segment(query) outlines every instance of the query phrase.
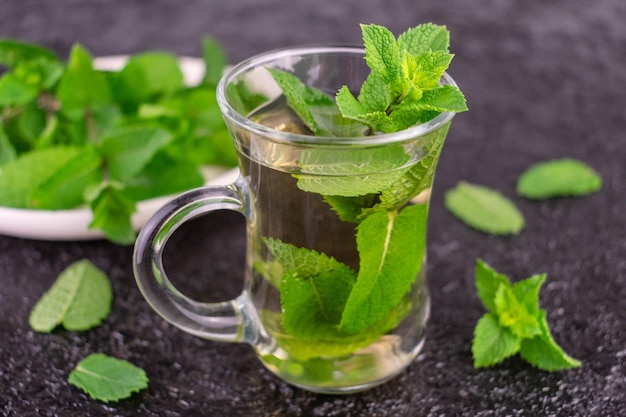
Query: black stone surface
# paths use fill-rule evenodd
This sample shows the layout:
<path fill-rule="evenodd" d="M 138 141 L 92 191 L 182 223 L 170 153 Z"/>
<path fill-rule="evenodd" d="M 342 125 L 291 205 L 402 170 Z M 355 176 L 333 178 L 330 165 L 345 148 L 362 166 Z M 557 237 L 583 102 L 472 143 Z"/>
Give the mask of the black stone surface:
<path fill-rule="evenodd" d="M 314 42 L 359 42 L 358 22 L 384 24 L 397 33 L 420 22 L 431 21 L 449 26 L 455 58 L 451 72 L 466 94 L 471 110 L 455 119 L 438 171 L 432 203 L 429 236 L 429 277 L 433 306 L 426 346 L 413 365 L 390 383 L 364 393 L 342 397 L 316 395 L 287 386 L 261 367 L 249 346 L 217 343 L 194 338 L 165 323 L 150 309 L 137 290 L 131 270 L 131 249 L 104 242 L 45 242 L 0 236 L 0 414 L 4 416 L 381 416 L 626 416 L 626 69 L 626 3 L 622 0 L 476 0 L 439 0 L 435 2 L 404 0 L 228 0 L 149 1 L 127 0 L 56 1 L 2 0 L 0 7 L 0 36 L 39 42 L 66 56 L 73 42 L 80 42 L 97 55 L 133 53 L 150 48 L 197 56 L 200 36 L 211 33 L 225 46 L 232 62 L 275 47 Z M 478 256 L 517 280 L 544 271 L 549 278 L 540 296 L 556 340 L 584 365 L 579 369 L 558 373 L 540 372 L 515 357 L 491 369 L 473 370 L 470 349 L 473 327 L 483 311 L 473 285 L 473 266 Z M 167 256 L 168 265 L 179 272 L 185 293 L 207 300 L 226 300 L 239 292 L 245 236 L 242 218 L 222 212 L 185 227 L 176 236 Z M 60 330 L 50 335 L 33 333 L 26 324 L 30 309 L 66 265 L 86 257 L 107 272 L 113 283 L 115 297 L 111 315 L 102 326 L 82 334 Z M 527 226 L 518 237 L 491 237 L 469 229 L 443 209 L 443 194 L 461 179 L 496 188 L 514 200 L 526 216 Z M 529 202 L 514 195 L 516 177 L 532 163 L 565 155 L 590 163 L 605 179 L 602 191 L 588 197 Z M 91 352 L 101 352 L 131 361 L 147 370 L 150 388 L 122 402 L 106 404 L 94 401 L 65 381 L 74 364 Z"/>

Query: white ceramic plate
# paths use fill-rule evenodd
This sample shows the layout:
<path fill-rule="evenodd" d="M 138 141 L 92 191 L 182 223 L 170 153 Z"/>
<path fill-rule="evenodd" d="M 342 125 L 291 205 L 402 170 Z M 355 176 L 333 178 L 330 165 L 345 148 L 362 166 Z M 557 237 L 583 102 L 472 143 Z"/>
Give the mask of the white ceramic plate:
<path fill-rule="evenodd" d="M 90 230 L 88 226 L 92 220 L 92 215 L 88 206 L 69 210 L 34 210 L 0 207 L 0 234 L 17 237 L 33 239 L 58 241 L 98 239 L 104 237 L 99 230 Z M 154 213 L 165 203 L 172 198 L 172 195 L 138 202 L 137 211 L 133 214 L 131 221 L 135 230 L 139 230 Z M 238 175 L 238 169 L 230 169 L 214 166 L 208 166 L 203 169 L 203 174 L 207 185 L 225 185 L 234 182 Z M 200 82 L 204 74 L 204 68 L 202 59 L 187 57 L 183 57 L 179 59 L 186 84 L 195 85 Z M 127 61 L 128 56 L 111 56 L 94 59 L 94 66 L 106 70 L 120 70 Z"/>

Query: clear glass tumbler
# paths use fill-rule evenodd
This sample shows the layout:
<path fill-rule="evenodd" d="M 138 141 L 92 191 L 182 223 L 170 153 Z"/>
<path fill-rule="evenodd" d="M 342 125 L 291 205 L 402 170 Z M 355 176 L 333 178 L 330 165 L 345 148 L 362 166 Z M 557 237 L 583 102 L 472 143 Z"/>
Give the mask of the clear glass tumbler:
<path fill-rule="evenodd" d="M 454 113 L 441 113 L 428 122 L 396 133 L 331 137 L 312 136 L 288 107 L 267 68 L 289 71 L 306 84 L 333 95 L 344 85 L 356 92 L 369 73 L 362 47 L 316 46 L 278 50 L 251 58 L 231 68 L 218 85 L 218 101 L 239 156 L 240 177 L 231 185 L 206 187 L 186 192 L 165 205 L 150 219 L 137 238 L 134 261 L 135 274 L 140 290 L 154 309 L 167 320 L 189 333 L 212 340 L 250 343 L 265 366 L 288 383 L 315 392 L 340 394 L 364 390 L 389 380 L 410 364 L 423 346 L 429 303 L 426 278 L 426 234 L 430 194 L 437 163 Z M 186 297 L 171 284 L 162 265 L 162 254 L 168 238 L 182 223 L 208 212 L 223 209 L 237 211 L 247 218 L 247 259 L 243 292 L 236 299 L 219 303 L 200 303 Z M 335 123 L 321 111 L 316 115 L 319 123 Z M 456 85 L 446 73 L 440 83 Z"/>

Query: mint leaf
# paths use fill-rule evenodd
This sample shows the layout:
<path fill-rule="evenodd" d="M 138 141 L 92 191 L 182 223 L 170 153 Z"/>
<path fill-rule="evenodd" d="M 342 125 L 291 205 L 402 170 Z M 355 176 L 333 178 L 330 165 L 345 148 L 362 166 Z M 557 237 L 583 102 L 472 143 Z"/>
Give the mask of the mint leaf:
<path fill-rule="evenodd" d="M 290 73 L 280 70 L 268 68 L 268 70 L 283 92 L 290 106 L 298 115 L 309 129 L 316 135 L 331 135 L 331 133 L 326 131 L 319 126 L 314 115 L 311 111 L 311 106 L 336 106 L 332 99 L 322 92 L 318 90 L 305 85 L 299 78 Z"/>
<path fill-rule="evenodd" d="M 201 39 L 202 49 L 202 54 L 205 66 L 205 72 L 202 83 L 207 86 L 215 88 L 222 76 L 225 67 L 227 66 L 228 62 L 225 52 L 219 43 L 211 37 L 206 36 Z"/>
<path fill-rule="evenodd" d="M 529 313 L 535 317 L 539 317 L 540 310 L 539 307 L 539 292 L 541 287 L 547 278 L 547 274 L 537 274 L 513 284 L 512 291 L 515 296 L 524 306 Z"/>
<path fill-rule="evenodd" d="M 401 59 L 400 49 L 393 34 L 386 28 L 382 26 L 370 24 L 371 25 L 361 25 L 362 34 L 366 52 L 365 58 L 368 65 L 374 73 L 388 84 L 391 91 L 394 92 L 400 88 L 401 72 L 401 67 L 400 63 Z"/>
<path fill-rule="evenodd" d="M 281 275 L 291 272 L 296 272 L 303 277 L 308 277 L 338 269 L 343 269 L 347 267 L 344 264 L 329 256 L 313 250 L 305 248 L 299 248 L 291 244 L 283 242 L 277 239 L 269 238 L 262 238 L 264 242 L 274 257 L 282 267 Z"/>
<path fill-rule="evenodd" d="M 68 160 L 65 164 L 55 171 L 32 192 L 30 205 L 34 208 L 55 210 L 73 208 L 85 203 L 84 196 L 85 190 L 91 186 L 97 185 L 103 179 L 102 158 L 93 146 L 86 146 L 79 151 L 74 157 Z"/>
<path fill-rule="evenodd" d="M 441 51 L 448 52 L 449 44 L 449 33 L 445 26 L 441 26 L 430 23 L 425 23 L 408 29 L 398 37 L 398 43 L 400 48 L 414 55 L 425 53 L 431 51 Z"/>
<path fill-rule="evenodd" d="M 419 102 L 419 106 L 421 109 L 440 112 L 461 112 L 467 110 L 466 102 L 462 93 L 455 87 L 448 85 L 444 85 L 428 90 L 424 91 Z"/>
<path fill-rule="evenodd" d="M 584 163 L 570 158 L 564 158 L 535 164 L 522 174 L 518 180 L 517 187 L 517 193 L 522 196 L 531 199 L 539 200 L 553 197 L 582 196 L 598 191 L 602 185 L 602 179 L 593 169 Z"/>
<path fill-rule="evenodd" d="M 174 93 L 183 87 L 183 76 L 176 56 L 162 52 L 146 52 L 132 56 L 122 70 L 115 74 L 112 83 L 112 90 L 115 98 L 121 105 L 125 113 L 130 114 L 135 113 L 141 102 L 155 102 Z"/>
<path fill-rule="evenodd" d="M 273 273 L 281 276 L 280 286 L 281 304 L 283 309 L 282 324 L 285 330 L 293 336 L 310 340 L 320 339 L 325 340 L 339 337 L 337 328 L 345 302 L 352 289 L 356 275 L 349 267 L 331 257 L 313 250 L 293 246 L 275 239 L 263 239 L 282 271 L 273 270 Z"/>
<path fill-rule="evenodd" d="M 297 185 L 301 190 L 325 195 L 352 197 L 376 193 L 388 188 L 390 183 L 402 176 L 407 169 L 405 165 L 409 160 L 409 156 L 401 145 L 391 145 L 381 148 L 357 148 L 342 152 L 326 149 L 303 149 L 298 160 L 301 171 L 293 176 L 298 179 Z"/>
<path fill-rule="evenodd" d="M 75 368 L 70 374 L 68 378 L 68 382 L 86 392 L 91 398 L 105 402 L 116 401 L 129 397 L 134 393 L 146 388 L 148 385 L 148 379 L 144 371 L 129 362 L 113 358 L 103 354 L 95 353 L 90 355 L 78 363 Z"/>
<path fill-rule="evenodd" d="M 24 104 L 36 98 L 39 92 L 39 90 L 34 86 L 29 85 L 25 83 L 12 73 L 6 73 L 0 77 L 0 106 L 14 106 Z"/>
<path fill-rule="evenodd" d="M 111 92 L 107 79 L 103 73 L 94 69 L 92 63 L 93 59 L 89 52 L 80 45 L 75 45 L 72 49 L 67 70 L 61 79 L 56 93 L 61 105 L 62 112 L 72 118 L 79 118 L 83 117 L 86 111 L 111 102 Z"/>
<path fill-rule="evenodd" d="M 149 162 L 158 150 L 168 143 L 173 139 L 171 134 L 165 130 L 155 127 L 145 126 L 147 127 L 131 127 L 119 130 L 106 137 L 102 138 L 99 149 L 102 154 L 106 159 L 111 179 L 119 181 L 124 181 L 138 174 Z"/>
<path fill-rule="evenodd" d="M 541 328 L 541 335 L 532 338 L 524 339 L 521 344 L 520 354 L 525 360 L 541 369 L 549 371 L 556 371 L 569 369 L 581 366 L 580 361 L 568 355 L 554 340 L 550 332 L 545 311 L 542 310 L 539 314 L 539 320 Z"/>
<path fill-rule="evenodd" d="M 446 192 L 444 202 L 446 208 L 454 215 L 471 227 L 483 232 L 497 235 L 518 234 L 524 226 L 524 219 L 522 214 L 511 201 L 498 192 L 483 186 L 462 182 L 456 188 Z"/>
<path fill-rule="evenodd" d="M 32 197 L 36 190 L 80 153 L 80 149 L 73 147 L 58 147 L 23 154 L 13 161 L 5 165 L 0 172 L 0 205 L 8 207 L 21 208 L 33 208 Z"/>
<path fill-rule="evenodd" d="M 362 86 L 359 94 L 358 101 L 364 109 L 364 110 L 359 113 L 374 112 L 383 112 L 391 105 L 392 93 L 388 84 L 378 75 L 372 72 L 365 81 Z M 343 87 L 340 91 L 347 89 L 347 87 Z M 339 106 L 339 99 L 337 99 L 337 103 Z M 341 112 L 345 114 L 343 110 Z"/>
<path fill-rule="evenodd" d="M 50 332 L 60 324 L 68 330 L 76 331 L 87 330 L 98 325 L 108 316 L 110 310 L 112 298 L 112 290 L 107 276 L 99 269 L 87 260 L 82 260 L 72 264 L 62 272 L 52 286 L 37 303 L 32 310 L 29 319 L 30 326 L 37 332 Z"/>
<path fill-rule="evenodd" d="M 14 67 L 13 74 L 25 84 L 36 88 L 39 90 L 49 90 L 53 88 L 65 72 L 65 68 L 62 63 L 56 60 L 41 56 L 20 63 Z"/>
<path fill-rule="evenodd" d="M 478 296 L 487 310 L 493 313 L 496 313 L 495 299 L 497 291 L 501 286 L 506 287 L 510 287 L 511 285 L 509 279 L 504 275 L 499 273 L 482 260 L 478 259 L 475 268 L 475 279 Z"/>
<path fill-rule="evenodd" d="M 520 302 L 515 295 L 510 286 L 500 285 L 497 290 L 494 299 L 494 303 L 500 326 L 511 329 L 510 330 L 516 335 L 522 338 L 529 338 L 539 334 L 540 330 L 538 320 L 531 312 L 527 310 L 525 305 Z"/>
<path fill-rule="evenodd" d="M 135 233 L 131 223 L 130 217 L 136 210 L 135 203 L 123 194 L 123 185 L 113 182 L 105 181 L 97 186 L 87 190 L 86 197 L 93 214 L 93 219 L 89 226 L 90 229 L 100 229 L 108 239 L 119 244 L 126 245 L 134 243 L 135 237 Z"/>
<path fill-rule="evenodd" d="M 157 152 L 154 156 L 143 168 L 138 174 L 126 179 L 122 193 L 131 200 L 136 202 L 162 196 L 173 195 L 194 188 L 204 185 L 204 180 L 195 163 L 170 157 L 166 152 Z"/>
<path fill-rule="evenodd" d="M 301 276 L 297 270 L 283 275 L 280 288 L 283 312 L 282 324 L 285 330 L 293 336 L 307 340 L 325 340 L 337 338 L 337 328 L 346 301 L 352 289 L 355 279 L 355 274 L 347 266 L 310 276 Z"/>
<path fill-rule="evenodd" d="M 512 333 L 509 329 L 499 325 L 497 316 L 493 313 L 484 314 L 477 324 L 474 333 L 474 338 L 472 344 L 472 351 L 475 368 L 492 366 L 509 357 L 515 354 L 520 350 L 521 342 L 521 338 Z"/>
<path fill-rule="evenodd" d="M 359 270 L 356 283 L 347 301 L 341 320 L 340 329 L 350 333 L 356 333 L 369 327 L 378 321 L 394 307 L 398 305 L 409 290 L 412 283 L 421 269 L 424 257 L 427 210 L 426 205 L 408 206 L 399 212 L 393 211 L 389 212 L 382 210 L 373 213 L 364 219 L 357 228 L 357 246 L 360 257 Z"/>
<path fill-rule="evenodd" d="M 56 54 L 52 51 L 46 48 L 40 46 L 11 39 L 0 39 L 0 65 L 10 68 L 14 68 L 23 62 L 38 59 L 45 59 L 51 61 L 58 61 Z"/>
<path fill-rule="evenodd" d="M 4 130 L 2 125 L 0 123 L 0 168 L 16 159 L 17 153 L 13 145 L 6 134 Z"/>

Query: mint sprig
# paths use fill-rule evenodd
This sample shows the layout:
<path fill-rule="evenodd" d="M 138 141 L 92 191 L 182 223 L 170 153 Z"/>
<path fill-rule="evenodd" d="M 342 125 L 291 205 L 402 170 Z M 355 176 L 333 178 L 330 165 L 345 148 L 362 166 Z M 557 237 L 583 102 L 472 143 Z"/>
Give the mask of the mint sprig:
<path fill-rule="evenodd" d="M 446 111 L 459 112 L 467 110 L 465 98 L 458 88 L 440 84 L 441 77 L 451 62 L 453 55 L 448 52 L 448 36 L 445 27 L 429 24 L 418 26 L 402 34 L 397 41 L 391 32 L 384 27 L 376 25 L 361 25 L 364 43 L 366 48 L 366 61 L 372 72 L 363 85 L 356 99 L 347 87 L 341 88 L 336 97 L 338 106 L 344 116 L 361 122 L 369 126 L 371 132 L 395 132 L 432 119 L 435 114 Z"/>
<path fill-rule="evenodd" d="M 488 311 L 477 323 L 472 344 L 474 363 L 475 368 L 492 366 L 518 353 L 527 361 L 537 367 L 549 371 L 564 370 L 580 366 L 581 362 L 567 355 L 554 340 L 550 332 L 545 311 L 539 307 L 539 291 L 546 278 L 546 274 L 534 275 L 529 278 L 512 284 L 508 278 L 494 270 L 482 260 L 478 260 L 475 271 L 476 285 L 479 298 Z"/>
<path fill-rule="evenodd" d="M 366 128 L 361 131 L 368 134 L 396 132 L 432 119 L 441 112 L 461 112 L 467 110 L 465 98 L 457 87 L 439 83 L 454 56 L 448 52 L 450 35 L 445 27 L 432 24 L 423 24 L 408 30 L 396 38 L 386 27 L 370 24 L 361 26 L 366 53 L 364 58 L 371 70 L 356 98 L 346 85 L 338 90 L 334 103 L 322 92 L 310 86 L 306 86 L 295 76 L 287 72 L 275 69 L 268 70 L 285 95 L 290 106 L 315 135 L 336 136 L 336 130 L 323 128 L 319 121 L 319 107 L 326 108 L 325 113 L 333 115 L 335 121 L 348 119 Z"/>

